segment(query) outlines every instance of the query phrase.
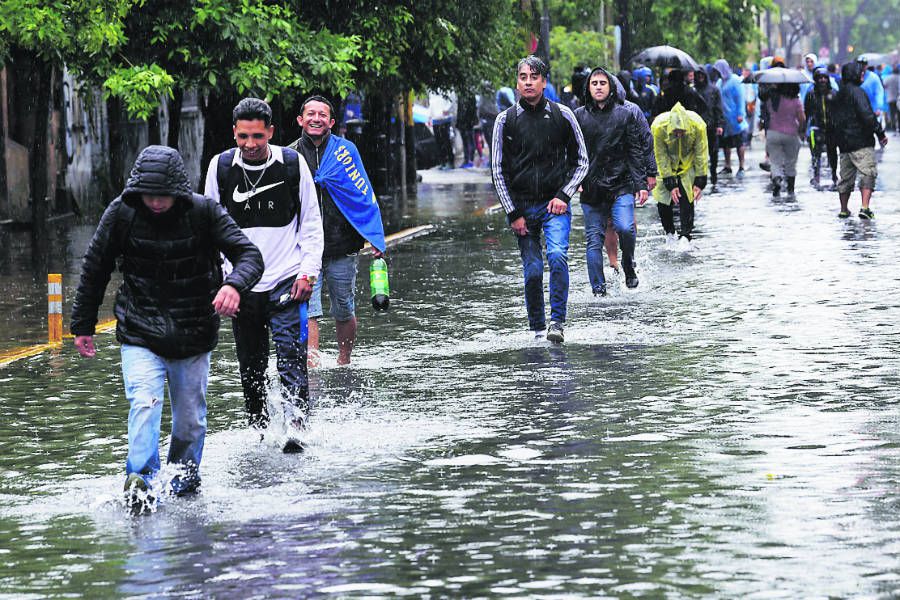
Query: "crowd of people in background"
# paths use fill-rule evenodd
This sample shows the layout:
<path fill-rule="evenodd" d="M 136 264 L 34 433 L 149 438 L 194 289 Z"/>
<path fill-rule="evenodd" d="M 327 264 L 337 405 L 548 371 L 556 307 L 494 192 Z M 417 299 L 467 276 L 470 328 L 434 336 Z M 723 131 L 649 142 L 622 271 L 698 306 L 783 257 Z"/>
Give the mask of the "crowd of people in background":
<path fill-rule="evenodd" d="M 834 191 L 839 192 L 839 219 L 850 218 L 849 199 L 857 183 L 861 195 L 860 220 L 874 219 L 870 203 L 877 175 L 876 140 L 883 148 L 888 142 L 882 122 L 898 130 L 896 101 L 900 79 L 890 67 L 881 70 L 886 79 L 868 67 L 865 55 L 842 66 L 839 76 L 810 53 L 799 70 L 787 69 L 783 59 L 776 56 L 759 67 L 736 71 L 724 58 L 697 68 L 669 68 L 662 71 L 660 88 L 653 83 L 653 71 L 645 67 L 616 73 L 599 66 L 589 69 L 578 66 L 560 97 L 550 93 L 549 69 L 538 57 L 530 56 L 519 62 L 516 73 L 516 96 L 510 88 L 502 88 L 493 95 L 493 106 L 482 97 L 479 123 L 483 129 L 494 118 L 492 131 L 488 133 L 493 184 L 520 247 L 529 327 L 540 338 L 562 343 L 569 283 L 568 256 L 572 198 L 578 190 L 584 223 L 588 280 L 595 296 L 606 296 L 603 249 L 609 254 L 611 268 L 619 269 L 615 244 L 621 244 L 621 265 L 627 289 L 640 285 L 634 265 L 636 238 L 635 206 L 642 206 L 652 192 L 669 248 L 691 250 L 696 206 L 708 184 L 715 193 L 719 174 L 742 179 L 747 168 L 745 152 L 758 126 L 765 138 L 766 160 L 759 166 L 770 173 L 769 190 L 774 198 L 795 199 L 798 155 L 808 138 L 812 161 L 811 187 L 821 192 L 822 153 L 826 153 Z M 550 271 L 550 325 L 544 310 L 542 232 Z M 723 150 L 723 168 L 718 171 L 718 147 Z M 738 165 L 733 170 L 732 149 Z"/>

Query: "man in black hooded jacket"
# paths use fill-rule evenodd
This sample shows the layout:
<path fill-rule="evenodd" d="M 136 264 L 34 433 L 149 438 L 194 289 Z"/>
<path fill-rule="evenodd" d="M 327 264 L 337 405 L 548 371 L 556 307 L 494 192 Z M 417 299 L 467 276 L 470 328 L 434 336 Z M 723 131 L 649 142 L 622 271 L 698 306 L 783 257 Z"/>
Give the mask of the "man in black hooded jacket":
<path fill-rule="evenodd" d="M 625 89 L 615 84 L 615 77 L 603 68 L 595 68 L 589 75 L 585 106 L 576 110 L 575 114 L 584 136 L 589 162 L 588 172 L 582 183 L 581 203 L 585 221 L 586 253 L 589 278 L 594 295 L 606 295 L 606 286 L 603 271 L 603 251 L 607 221 L 612 217 L 613 227 L 618 234 L 622 251 L 622 264 L 628 289 L 638 286 L 633 260 L 636 240 L 636 230 L 634 214 L 635 194 L 647 189 L 646 161 L 640 125 L 634 112 L 623 106 Z M 646 193 L 641 198 L 646 201 Z"/>
<path fill-rule="evenodd" d="M 874 218 L 874 213 L 869 206 L 877 175 L 877 170 L 874 146 L 876 137 L 883 147 L 887 144 L 888 140 L 883 128 L 877 119 L 865 92 L 860 86 L 865 72 L 859 63 L 853 61 L 842 66 L 842 81 L 833 103 L 834 115 L 832 122 L 835 137 L 840 153 L 840 180 L 838 187 L 841 208 L 839 218 L 849 218 L 848 202 L 858 175 L 862 205 L 858 217 L 867 220 Z"/>
<path fill-rule="evenodd" d="M 708 73 L 701 67 L 695 72 L 695 88 L 704 100 L 706 104 L 706 111 L 700 114 L 707 126 L 707 138 L 710 161 L 710 182 L 714 187 L 717 183 L 718 139 L 724 132 L 725 122 L 721 94 L 719 89 L 709 81 Z"/>
<path fill-rule="evenodd" d="M 100 305 L 117 260 L 124 277 L 115 301 L 116 338 L 120 342 L 125 393 L 130 405 L 128 424 L 129 449 L 126 465 L 128 501 L 137 504 L 160 468 L 158 444 L 164 392 L 168 387 L 172 411 L 172 429 L 168 463 L 180 466 L 170 485 L 177 496 L 198 490 L 200 483 L 199 469 L 206 430 L 206 388 L 211 350 L 217 345 L 220 315 L 233 317 L 240 308 L 241 294 L 251 289 L 263 273 L 262 255 L 222 207 L 211 199 L 192 193 L 182 158 L 175 149 L 150 145 L 139 154 L 122 194 L 108 206 L 88 247 L 73 308 L 70 328 L 80 355 L 90 358 L 96 355 L 93 339 Z M 223 283 L 219 251 L 227 257 L 234 267 Z"/>

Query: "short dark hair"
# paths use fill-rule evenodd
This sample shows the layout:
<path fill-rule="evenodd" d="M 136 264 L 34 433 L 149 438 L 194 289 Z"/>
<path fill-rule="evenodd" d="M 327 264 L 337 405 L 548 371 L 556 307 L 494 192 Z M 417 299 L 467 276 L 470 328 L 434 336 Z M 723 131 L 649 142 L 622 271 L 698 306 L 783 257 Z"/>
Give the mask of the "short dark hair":
<path fill-rule="evenodd" d="M 537 73 L 546 79 L 549 73 L 549 69 L 542 59 L 535 55 L 529 55 L 518 62 L 516 72 L 517 76 L 518 74 L 524 66 L 528 66 L 533 71 Z"/>
<path fill-rule="evenodd" d="M 267 128 L 272 124 L 272 109 L 266 102 L 257 98 L 249 97 L 241 100 L 235 107 L 232 114 L 233 126 L 240 120 L 262 120 Z"/>
<path fill-rule="evenodd" d="M 304 100 L 300 108 L 300 115 L 302 116 L 304 112 L 307 105 L 312 102 L 318 102 L 323 103 L 327 105 L 329 109 L 331 118 L 334 119 L 335 113 L 332 103 L 327 99 L 320 95 L 312 95 Z"/>

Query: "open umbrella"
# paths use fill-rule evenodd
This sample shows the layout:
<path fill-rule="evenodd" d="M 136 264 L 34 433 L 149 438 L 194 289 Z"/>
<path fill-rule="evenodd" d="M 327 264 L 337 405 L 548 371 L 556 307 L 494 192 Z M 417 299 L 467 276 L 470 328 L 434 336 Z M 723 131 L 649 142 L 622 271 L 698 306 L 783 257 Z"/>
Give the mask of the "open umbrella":
<path fill-rule="evenodd" d="M 651 65 L 663 68 L 675 68 L 687 70 L 696 70 L 700 68 L 699 64 L 689 55 L 685 52 L 677 48 L 667 45 L 648 47 L 635 55 L 630 60 L 631 63 L 638 64 Z"/>
<path fill-rule="evenodd" d="M 803 71 L 778 67 L 774 67 L 755 74 L 755 81 L 758 83 L 770 84 L 789 83 L 803 84 L 808 83 L 813 83 L 812 79 Z"/>
<path fill-rule="evenodd" d="M 864 53 L 858 56 L 857 61 L 864 60 L 868 64 L 874 66 L 885 63 L 885 55 L 880 53 L 868 52 L 869 53 Z"/>

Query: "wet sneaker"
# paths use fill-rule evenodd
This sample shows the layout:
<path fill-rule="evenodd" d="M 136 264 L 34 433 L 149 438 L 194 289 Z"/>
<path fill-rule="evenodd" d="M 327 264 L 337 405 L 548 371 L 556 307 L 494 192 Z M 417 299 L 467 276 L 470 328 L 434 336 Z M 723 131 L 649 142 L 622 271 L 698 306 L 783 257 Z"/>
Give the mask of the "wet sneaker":
<path fill-rule="evenodd" d="M 768 172 L 771 170 L 771 166 L 769 162 L 760 162 L 759 164 L 759 168 L 764 171 Z"/>
<path fill-rule="evenodd" d="M 683 236 L 678 239 L 677 246 L 678 250 L 683 252 L 690 251 L 692 246 L 691 245 L 691 240 Z"/>
<path fill-rule="evenodd" d="M 292 437 L 287 439 L 282 448 L 282 453 L 289 454 L 302 453 L 305 451 L 305 447 L 303 443 L 298 439 Z"/>
<path fill-rule="evenodd" d="M 546 334 L 545 330 L 541 329 L 542 330 L 534 330 L 534 339 L 537 340 L 541 340 L 545 339 L 546 335 Z"/>
<path fill-rule="evenodd" d="M 639 281 L 638 279 L 635 275 L 634 277 L 626 278 L 626 287 L 629 289 L 633 289 L 639 286 Z"/>
<path fill-rule="evenodd" d="M 847 210 L 843 210 L 838 213 L 838 217 L 842 219 L 844 219 L 849 218 L 851 213 Z"/>
<path fill-rule="evenodd" d="M 719 174 L 731 175 L 732 173 L 732 169 L 729 167 L 724 167 L 723 169 L 719 171 Z"/>
<path fill-rule="evenodd" d="M 860 208 L 860 210 L 857 216 L 861 219 L 867 220 L 874 219 L 874 212 L 869 208 Z"/>
<path fill-rule="evenodd" d="M 744 169 L 743 168 L 739 168 L 736 174 L 736 178 L 741 179 L 744 177 L 745 173 Z"/>
<path fill-rule="evenodd" d="M 605 284 L 601 284 L 599 288 L 592 291 L 595 297 L 599 297 L 606 296 L 607 294 L 607 289 Z"/>
<path fill-rule="evenodd" d="M 150 494 L 150 490 L 148 485 L 141 475 L 137 473 L 132 473 L 127 476 L 124 487 L 126 507 L 135 515 L 147 514 L 151 512 L 156 499 Z"/>
<path fill-rule="evenodd" d="M 677 247 L 678 241 L 676 234 L 666 234 L 665 247 L 667 249 L 674 249 Z"/>
<path fill-rule="evenodd" d="M 820 181 L 819 179 L 814 177 L 810 181 L 810 186 L 817 190 L 821 189 L 820 188 Z"/>
<path fill-rule="evenodd" d="M 559 344 L 564 341 L 564 328 L 563 324 L 558 322 L 552 321 L 548 327 L 546 336 L 548 341 Z"/>

